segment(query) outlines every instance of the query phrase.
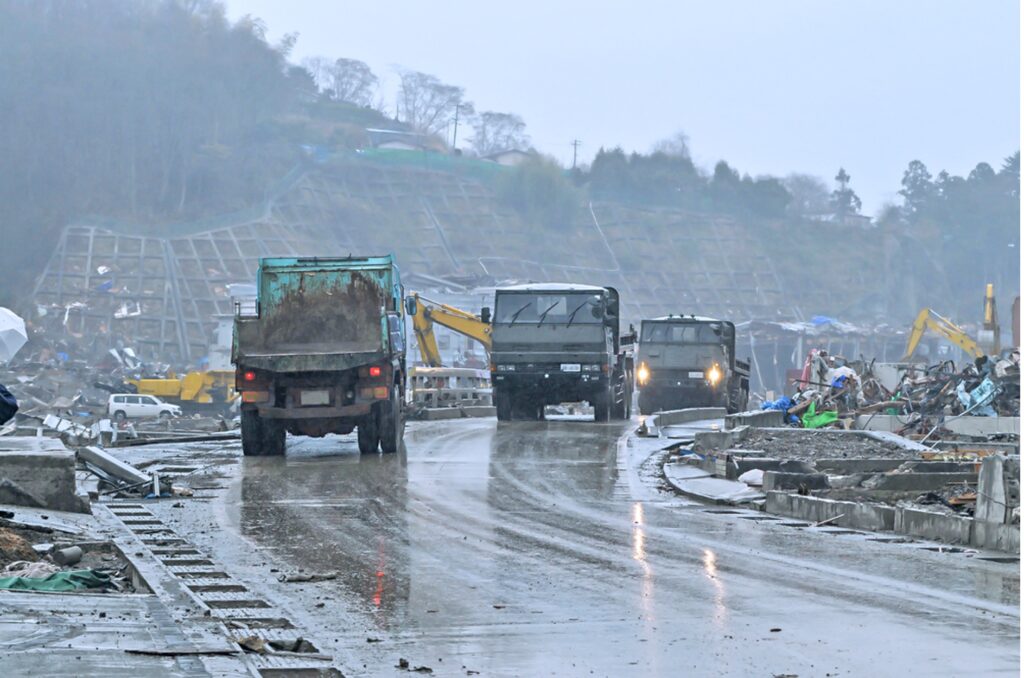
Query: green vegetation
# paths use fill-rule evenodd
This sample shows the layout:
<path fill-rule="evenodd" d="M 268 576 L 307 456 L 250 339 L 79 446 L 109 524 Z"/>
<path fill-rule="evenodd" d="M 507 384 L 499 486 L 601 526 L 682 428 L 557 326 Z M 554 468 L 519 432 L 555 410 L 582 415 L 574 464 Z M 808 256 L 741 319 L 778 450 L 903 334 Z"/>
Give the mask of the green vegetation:
<path fill-rule="evenodd" d="M 934 179 L 924 164 L 917 160 L 910 162 L 902 180 L 902 205 L 888 207 L 879 218 L 880 226 L 901 244 L 901 253 L 914 268 L 917 283 L 931 294 L 923 297 L 927 303 L 941 303 L 928 297 L 946 300 L 954 307 L 943 311 L 970 319 L 978 318 L 984 283 L 994 282 L 1003 301 L 1020 290 L 1019 254 L 1020 244 L 1020 151 L 1005 159 L 998 172 L 987 163 L 980 163 L 964 178 L 942 170 Z M 965 300 L 964 289 L 971 293 Z"/>
<path fill-rule="evenodd" d="M 698 170 L 683 147 L 673 152 L 658 150 L 648 155 L 633 153 L 628 156 L 619 148 L 599 151 L 588 172 L 581 173 L 581 180 L 588 183 L 592 198 L 638 204 L 655 204 L 680 207 L 702 211 L 766 217 L 782 217 L 792 198 L 781 181 L 775 178 L 742 176 L 725 161 L 717 163 L 711 176 L 707 177 Z"/>
<path fill-rule="evenodd" d="M 559 166 L 551 160 L 538 156 L 526 160 L 515 168 L 498 176 L 496 182 L 496 192 L 502 202 L 520 213 L 528 223 L 540 224 L 546 227 L 568 229 L 574 221 L 581 202 L 581 195 Z"/>

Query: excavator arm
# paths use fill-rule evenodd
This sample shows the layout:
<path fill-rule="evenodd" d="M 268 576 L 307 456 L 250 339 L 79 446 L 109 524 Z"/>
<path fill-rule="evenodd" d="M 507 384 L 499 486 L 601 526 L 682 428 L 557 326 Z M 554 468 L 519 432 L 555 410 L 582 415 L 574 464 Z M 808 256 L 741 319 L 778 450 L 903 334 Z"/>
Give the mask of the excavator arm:
<path fill-rule="evenodd" d="M 413 327 L 422 358 L 430 367 L 441 367 L 442 362 L 433 328 L 435 323 L 475 340 L 483 345 L 489 355 L 491 348 L 491 324 L 480 317 L 466 311 L 421 297 L 418 293 L 414 293 L 406 299 L 407 313 L 413 318 Z"/>
<path fill-rule="evenodd" d="M 930 308 L 926 308 L 921 310 L 914 322 L 908 342 L 904 361 L 909 361 L 917 348 L 925 331 L 930 330 L 955 344 L 974 359 L 985 355 L 977 343 L 962 329 L 950 320 L 940 315 Z"/>

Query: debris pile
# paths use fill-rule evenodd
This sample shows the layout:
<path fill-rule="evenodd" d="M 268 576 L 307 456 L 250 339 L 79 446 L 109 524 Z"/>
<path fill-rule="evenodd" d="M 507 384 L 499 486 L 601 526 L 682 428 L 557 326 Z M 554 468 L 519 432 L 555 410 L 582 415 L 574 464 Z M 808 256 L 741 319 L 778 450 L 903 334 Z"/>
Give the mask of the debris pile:
<path fill-rule="evenodd" d="M 135 591 L 128 561 L 110 542 L 84 541 L 70 533 L 66 533 L 56 528 L 15 520 L 12 512 L 4 512 L 0 521 L 0 589 L 42 591 L 109 590 L 127 592 Z"/>
<path fill-rule="evenodd" d="M 897 381 L 886 383 L 881 366 L 872 361 L 850 361 L 842 356 L 827 354 L 825 350 L 815 349 L 808 354 L 794 394 L 764 401 L 760 409 L 784 411 L 786 424 L 805 428 L 852 427 L 858 415 L 900 415 L 903 428 L 898 432 L 904 435 L 925 434 L 948 419 L 966 416 L 1017 416 L 1020 410 L 1020 355 L 1016 348 L 999 357 L 980 357 L 972 363 L 958 368 L 952 360 L 932 365 L 906 365 L 901 367 Z"/>
<path fill-rule="evenodd" d="M 0 429 L 0 435 L 47 435 L 60 438 L 71 447 L 101 442 L 107 445 L 118 439 L 155 437 L 225 431 L 232 428 L 236 405 L 231 394 L 225 388 L 224 403 L 206 406 L 166 397 L 160 401 L 193 409 L 184 416 L 161 420 L 157 415 L 115 421 L 107 407 L 112 394 L 138 394 L 141 380 L 159 380 L 148 384 L 174 383 L 176 373 L 170 365 L 142 362 L 130 348 L 111 349 L 96 356 L 87 352 L 85 358 L 73 358 L 66 352 L 64 343 L 53 345 L 34 338 L 19 355 L 0 369 L 0 384 L 4 384 L 18 401 L 19 410 L 15 418 Z"/>

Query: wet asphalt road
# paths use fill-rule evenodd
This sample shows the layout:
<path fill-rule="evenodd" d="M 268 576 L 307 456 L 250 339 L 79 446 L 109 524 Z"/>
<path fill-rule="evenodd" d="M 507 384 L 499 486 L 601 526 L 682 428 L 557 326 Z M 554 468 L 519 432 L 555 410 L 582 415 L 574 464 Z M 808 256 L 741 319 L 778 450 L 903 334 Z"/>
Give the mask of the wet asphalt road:
<path fill-rule="evenodd" d="M 341 572 L 340 579 L 303 592 L 289 605 L 304 622 L 329 639 L 346 675 L 396 675 L 399 656 L 442 675 L 529 676 L 552 675 L 822 676 L 1019 675 L 1019 574 L 1016 566 L 927 551 L 918 545 L 873 543 L 858 535 L 830 535 L 716 512 L 660 489 L 650 444 L 627 436 L 625 425 L 571 421 L 501 424 L 486 419 L 410 425 L 405 454 L 361 458 L 350 438 L 290 439 L 288 458 L 243 459 L 235 484 L 215 512 L 255 548 L 296 570 Z"/>

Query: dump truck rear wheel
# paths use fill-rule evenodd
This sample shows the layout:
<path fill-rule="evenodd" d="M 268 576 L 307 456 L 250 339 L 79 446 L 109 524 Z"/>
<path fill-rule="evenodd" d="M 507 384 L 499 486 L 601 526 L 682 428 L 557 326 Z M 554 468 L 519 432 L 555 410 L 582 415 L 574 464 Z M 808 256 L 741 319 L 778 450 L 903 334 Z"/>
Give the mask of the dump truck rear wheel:
<path fill-rule="evenodd" d="M 623 401 L 621 411 L 621 417 L 623 420 L 627 420 L 631 419 L 632 413 L 632 402 L 633 398 L 632 381 L 631 374 L 624 380 L 623 391 Z"/>
<path fill-rule="evenodd" d="M 253 410 L 242 410 L 241 415 L 241 432 L 243 452 L 244 456 L 264 456 L 264 439 L 262 422 L 257 411 Z"/>
<path fill-rule="evenodd" d="M 377 452 L 380 440 L 377 412 L 372 412 L 359 421 L 357 434 L 359 451 L 363 454 L 372 454 Z"/>
<path fill-rule="evenodd" d="M 621 382 L 621 401 L 613 401 L 612 409 L 614 418 L 624 420 L 630 419 L 631 401 L 632 396 L 628 380 L 624 376 Z M 613 398 L 615 397 L 613 391 Z"/>
<path fill-rule="evenodd" d="M 527 420 L 525 421 L 537 420 L 538 416 L 538 406 L 528 401 L 526 397 L 519 393 L 517 396 L 511 399 L 511 418 L 515 420 Z"/>
<path fill-rule="evenodd" d="M 609 387 L 594 394 L 592 405 L 594 410 L 594 420 L 597 422 L 605 422 L 609 420 L 611 413 L 611 401 L 613 397 L 611 385 Z"/>
<path fill-rule="evenodd" d="M 399 388 L 396 384 L 392 389 L 391 398 L 387 403 L 381 403 L 378 410 L 379 414 L 378 426 L 379 426 L 381 450 L 385 453 L 393 453 L 398 451 L 404 435 L 404 421 L 401 398 Z"/>
<path fill-rule="evenodd" d="M 264 419 L 262 422 L 264 445 L 264 456 L 281 456 L 285 454 L 287 432 L 282 422 L 277 420 L 268 420 Z"/>
<path fill-rule="evenodd" d="M 510 421 L 512 417 L 511 399 L 508 394 L 497 390 L 494 394 L 494 403 L 496 411 L 497 421 Z"/>
<path fill-rule="evenodd" d="M 746 390 L 741 387 L 738 387 L 731 392 L 727 412 L 733 414 L 744 411 L 745 411 L 748 405 L 749 395 Z"/>

